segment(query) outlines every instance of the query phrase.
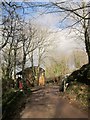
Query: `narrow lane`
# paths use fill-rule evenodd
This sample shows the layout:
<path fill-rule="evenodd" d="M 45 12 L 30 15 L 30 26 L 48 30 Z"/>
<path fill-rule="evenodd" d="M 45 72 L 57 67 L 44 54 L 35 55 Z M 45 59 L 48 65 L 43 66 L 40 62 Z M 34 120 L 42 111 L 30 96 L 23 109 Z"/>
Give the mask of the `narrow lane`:
<path fill-rule="evenodd" d="M 66 100 L 61 97 L 59 92 L 58 90 L 58 86 L 54 86 L 52 87 L 46 87 L 40 90 L 33 92 L 33 94 L 27 99 L 25 108 L 20 114 L 20 118 L 88 118 L 88 115 L 85 113 L 81 111 L 77 108 L 74 106 L 73 106 Z"/>

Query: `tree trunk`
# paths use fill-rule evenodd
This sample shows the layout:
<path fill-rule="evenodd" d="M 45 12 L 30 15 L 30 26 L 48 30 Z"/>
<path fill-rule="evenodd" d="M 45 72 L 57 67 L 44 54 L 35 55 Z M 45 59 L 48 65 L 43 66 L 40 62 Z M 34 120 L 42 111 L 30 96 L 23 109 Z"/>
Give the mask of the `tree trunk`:
<path fill-rule="evenodd" d="M 33 56 L 33 50 L 31 53 L 31 61 L 32 73 L 32 77 L 33 85 L 34 87 L 35 77 L 35 73 L 34 69 Z"/>
<path fill-rule="evenodd" d="M 41 61 L 40 56 L 40 46 L 38 49 L 38 63 L 37 76 L 37 85 L 39 85 L 39 81 L 40 71 L 40 59 Z"/>
<path fill-rule="evenodd" d="M 40 70 L 40 66 L 38 64 L 37 73 L 37 85 L 39 85 L 39 80 Z"/>
<path fill-rule="evenodd" d="M 27 91 L 27 87 L 25 75 L 25 68 L 26 58 L 26 54 L 24 52 L 23 56 L 22 69 L 22 79 L 23 87 L 25 94 Z"/>
<path fill-rule="evenodd" d="M 88 30 L 86 27 L 85 32 L 85 45 L 88 58 L 88 62 L 90 65 L 90 40 Z"/>
<path fill-rule="evenodd" d="M 14 54 L 14 80 L 16 80 L 16 62 L 17 50 L 16 46 L 15 45 Z"/>
<path fill-rule="evenodd" d="M 24 52 L 23 56 L 22 69 L 22 80 L 25 81 L 25 73 L 24 72 L 26 60 L 26 54 Z"/>
<path fill-rule="evenodd" d="M 6 74 L 8 79 L 12 79 L 12 59 L 11 61 L 12 54 L 11 56 L 12 48 L 12 42 L 10 45 L 10 48 L 8 56 L 8 63 L 7 70 Z"/>
<path fill-rule="evenodd" d="M 85 32 L 84 33 L 85 41 L 85 45 L 88 58 L 88 62 L 90 65 L 90 20 L 88 18 L 88 24 L 86 26 L 86 20 L 84 18 L 84 28 Z M 90 12 L 88 16 L 90 19 Z M 90 11 L 90 10 L 89 9 L 89 11 Z"/>

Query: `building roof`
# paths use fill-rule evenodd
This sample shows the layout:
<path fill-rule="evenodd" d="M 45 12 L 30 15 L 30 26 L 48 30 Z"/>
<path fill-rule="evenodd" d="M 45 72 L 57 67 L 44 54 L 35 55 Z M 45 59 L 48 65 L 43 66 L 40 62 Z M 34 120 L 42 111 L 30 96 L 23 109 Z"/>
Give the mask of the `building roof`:
<path fill-rule="evenodd" d="M 27 67 L 29 68 L 25 68 L 24 71 L 24 72 L 27 71 L 32 71 L 32 67 Z M 18 72 L 17 71 L 16 75 L 22 75 L 22 71 Z M 41 66 L 40 68 L 40 72 L 45 72 L 45 71 Z M 39 66 L 34 66 L 34 69 L 37 69 L 38 67 Z"/>

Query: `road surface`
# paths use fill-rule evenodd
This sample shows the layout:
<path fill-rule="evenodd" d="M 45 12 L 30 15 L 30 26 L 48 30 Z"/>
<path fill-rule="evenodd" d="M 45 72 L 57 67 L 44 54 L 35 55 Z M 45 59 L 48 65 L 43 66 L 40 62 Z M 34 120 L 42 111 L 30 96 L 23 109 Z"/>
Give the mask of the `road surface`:
<path fill-rule="evenodd" d="M 60 96 L 59 90 L 58 86 L 48 87 L 48 86 L 44 88 L 37 91 L 34 91 L 32 95 L 31 96 L 27 98 L 25 108 L 20 112 L 20 116 L 18 117 L 23 118 L 88 118 L 88 115 L 76 107 L 71 105 L 69 102 Z"/>

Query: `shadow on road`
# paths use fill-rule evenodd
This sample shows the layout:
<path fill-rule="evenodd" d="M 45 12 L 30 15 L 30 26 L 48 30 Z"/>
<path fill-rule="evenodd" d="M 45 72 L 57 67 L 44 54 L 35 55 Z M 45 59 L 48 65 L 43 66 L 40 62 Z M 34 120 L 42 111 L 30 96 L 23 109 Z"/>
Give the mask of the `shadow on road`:
<path fill-rule="evenodd" d="M 47 118 L 48 120 L 52 120 L 54 118 L 79 118 L 77 119 L 84 118 L 88 118 L 88 115 L 81 111 L 77 108 L 73 106 L 65 99 L 64 99 L 60 96 L 59 95 L 58 90 L 58 86 L 57 88 L 51 87 L 45 87 L 47 88 L 37 91 L 35 91 L 32 95 L 27 98 L 26 99 L 26 105 L 19 110 L 18 113 L 14 119 L 15 120 L 16 120 L 17 117 L 18 119 L 19 120 L 22 118 L 35 118 L 33 119 L 38 118 L 40 120 L 40 118 Z"/>

